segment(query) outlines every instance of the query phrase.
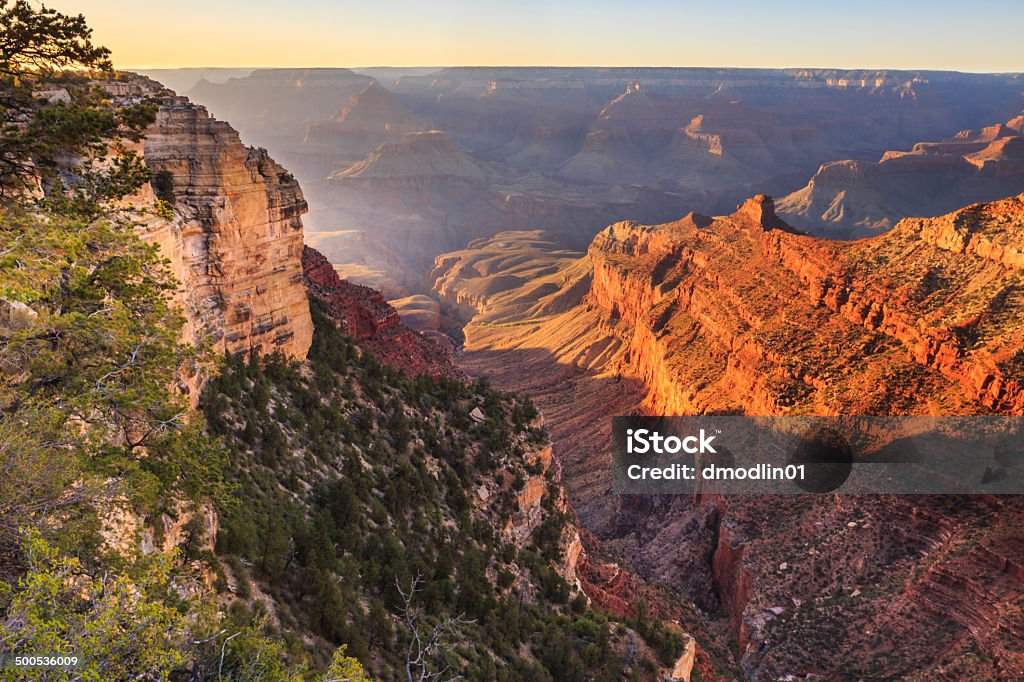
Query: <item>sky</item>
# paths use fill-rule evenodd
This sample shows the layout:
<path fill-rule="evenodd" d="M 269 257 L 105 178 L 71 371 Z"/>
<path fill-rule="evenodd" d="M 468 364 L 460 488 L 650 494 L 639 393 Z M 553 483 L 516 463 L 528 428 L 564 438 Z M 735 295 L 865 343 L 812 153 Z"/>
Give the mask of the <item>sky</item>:
<path fill-rule="evenodd" d="M 619 0 L 250 0 L 45 0 L 46 5 L 65 12 L 85 14 L 98 42 L 110 48 L 118 68 L 220 67 L 521 65 L 803 67 L 930 69 L 990 72 L 1024 71 L 1024 3 L 1020 0 L 814 0 L 721 0 L 717 1 Z"/>

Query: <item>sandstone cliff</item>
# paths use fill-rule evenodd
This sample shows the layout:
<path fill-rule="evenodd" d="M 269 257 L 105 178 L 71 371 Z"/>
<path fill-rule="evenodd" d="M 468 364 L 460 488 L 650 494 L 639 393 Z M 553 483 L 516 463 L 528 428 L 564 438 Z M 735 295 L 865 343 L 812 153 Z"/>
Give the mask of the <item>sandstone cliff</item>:
<path fill-rule="evenodd" d="M 659 227 L 617 222 L 596 237 L 584 259 L 566 262 L 551 256 L 552 272 L 544 278 L 510 285 L 501 267 L 473 275 L 467 264 L 489 259 L 467 253 L 440 258 L 439 290 L 484 312 L 466 327 L 466 349 L 461 365 L 535 398 L 551 424 L 556 453 L 565 468 L 568 491 L 584 527 L 596 533 L 627 570 L 666 586 L 730 620 L 738 659 L 753 680 L 817 672 L 892 679 L 927 670 L 934 678 L 1015 679 L 1024 672 L 1024 652 L 1019 643 L 1022 546 L 1019 533 L 1009 529 L 1024 512 L 1021 500 L 942 498 L 634 498 L 609 496 L 608 415 L 637 413 L 860 414 L 1024 414 L 1020 276 L 1024 262 L 1024 196 L 964 209 L 937 219 L 906 219 L 885 235 L 856 243 L 828 242 L 798 234 L 778 219 L 768 197 L 750 199 L 729 216 L 711 218 L 695 214 Z M 541 311 L 559 296 L 575 304 Z M 533 286 L 533 305 L 524 305 L 523 292 Z M 585 291 L 567 292 L 587 280 Z"/>
<path fill-rule="evenodd" d="M 146 226 L 145 238 L 161 246 L 181 284 L 180 298 L 187 320 L 186 335 L 191 342 L 210 342 L 217 352 L 267 353 L 277 351 L 303 359 L 311 341 L 312 329 L 301 264 L 303 233 L 301 216 L 308 208 L 296 180 L 261 149 L 245 147 L 229 124 L 211 118 L 205 109 L 179 96 L 165 96 L 162 101 L 155 124 L 145 133 L 144 161 L 153 172 L 152 192 L 173 210 L 172 220 L 154 219 Z"/>

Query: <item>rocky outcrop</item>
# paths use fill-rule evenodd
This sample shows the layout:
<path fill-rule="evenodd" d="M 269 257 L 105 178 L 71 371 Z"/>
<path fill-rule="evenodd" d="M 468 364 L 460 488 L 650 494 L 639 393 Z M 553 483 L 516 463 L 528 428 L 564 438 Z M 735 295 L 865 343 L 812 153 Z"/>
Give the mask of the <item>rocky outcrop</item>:
<path fill-rule="evenodd" d="M 410 376 L 421 375 L 459 377 L 460 373 L 453 365 L 450 354 L 435 342 L 411 330 L 403 324 L 397 312 L 377 290 L 343 281 L 328 260 L 313 248 L 305 247 L 303 254 L 304 279 L 311 295 L 325 304 L 332 316 L 345 333 L 353 337 L 357 344 L 373 353 L 380 361 L 405 372 Z"/>
<path fill-rule="evenodd" d="M 890 229 L 902 218 L 910 216 L 936 216 L 973 202 L 990 201 L 1017 194 L 1024 190 L 1024 141 L 1017 119 L 977 130 L 966 130 L 945 141 L 916 143 L 910 151 L 886 151 L 877 163 L 847 160 L 824 163 L 807 185 L 779 200 L 779 210 L 788 221 L 815 234 L 841 238 L 855 238 L 873 235 Z"/>
<path fill-rule="evenodd" d="M 528 474 L 515 496 L 515 509 L 502 530 L 503 540 L 522 547 L 545 519 L 545 496 L 549 495 L 553 497 L 548 508 L 564 515 L 569 511 L 567 498 L 561 484 L 561 471 L 553 456 L 550 444 L 540 448 L 535 448 L 525 456 Z M 579 564 L 583 549 L 579 532 L 572 523 L 565 525 L 559 540 L 561 561 L 558 567 L 560 575 L 571 585 L 579 587 Z M 538 419 L 535 426 L 543 426 L 543 421 Z"/>
<path fill-rule="evenodd" d="M 153 171 L 152 192 L 174 212 L 171 220 L 153 219 L 145 227 L 144 238 L 160 245 L 182 287 L 180 298 L 187 319 L 186 336 L 190 341 L 209 343 L 220 353 L 280 352 L 303 359 L 311 342 L 312 327 L 301 269 L 303 234 L 301 217 L 307 206 L 296 180 L 261 149 L 245 147 L 229 124 L 212 119 L 205 109 L 177 96 L 164 97 L 155 124 L 146 131 L 143 154 L 146 165 Z"/>
<path fill-rule="evenodd" d="M 962 409 L 1024 413 L 1024 390 L 1015 359 L 1023 331 L 1012 321 L 1019 303 L 1014 284 L 1021 264 L 1021 198 L 970 208 L 939 219 L 903 221 L 890 235 L 875 241 L 847 245 L 820 242 L 780 230 L 768 203 L 762 196 L 742 205 L 736 213 L 704 230 L 684 221 L 655 229 L 619 224 L 598 236 L 589 252 L 595 275 L 590 297 L 623 331 L 630 348 L 630 363 L 650 389 L 649 404 L 656 413 L 686 413 L 712 409 L 724 399 L 771 414 L 799 411 L 858 414 L 929 399 Z M 840 363 L 858 361 L 863 370 L 889 374 L 906 365 L 908 356 L 928 373 L 913 372 L 901 383 L 862 385 L 863 375 L 840 371 Z M 710 383 L 698 381 L 694 373 L 711 370 L 719 376 Z M 875 351 L 865 356 L 858 348 L 871 343 Z M 689 333 L 697 343 L 679 344 Z M 747 281 L 734 279 L 742 271 Z"/>
<path fill-rule="evenodd" d="M 697 648 L 695 639 L 691 638 L 687 638 L 682 655 L 678 658 L 673 667 L 670 677 L 673 682 L 690 682 L 696 659 Z"/>
<path fill-rule="evenodd" d="M 482 311 L 467 326 L 462 366 L 533 397 L 549 419 L 557 456 L 566 468 L 566 486 L 583 525 L 620 559 L 622 570 L 580 568 L 589 595 L 615 609 L 629 605 L 628 574 L 662 583 L 729 618 L 737 659 L 752 680 L 834 672 L 889 679 L 913 673 L 976 670 L 975 679 L 1016 679 L 1024 662 L 1016 616 L 1020 601 L 1020 533 L 1009 529 L 1024 513 L 1021 501 L 950 498 L 616 498 L 608 494 L 609 414 L 1024 414 L 1020 277 L 1024 210 L 1024 196 L 965 208 L 938 219 L 906 219 L 885 235 L 858 242 L 829 242 L 796 233 L 778 220 L 767 197 L 751 198 L 729 216 L 710 218 L 696 214 L 662 226 L 616 223 L 596 237 L 583 261 L 565 261 L 550 275 L 488 293 L 484 285 L 522 267 L 464 253 L 438 259 L 440 288 L 452 301 L 473 292 L 472 307 Z M 589 284 L 573 305 L 540 312 L 582 280 Z M 474 275 L 472 263 L 495 265 Z"/>
<path fill-rule="evenodd" d="M 624 618 L 635 618 L 637 605 L 642 598 L 648 602 L 649 616 L 656 618 L 666 618 L 670 615 L 664 611 L 664 604 L 657 597 L 651 604 L 649 598 L 654 595 L 653 591 L 625 567 L 616 562 L 599 558 L 600 541 L 591 534 L 584 532 L 583 539 L 590 547 L 590 551 L 581 553 L 577 569 L 584 592 L 596 607 Z"/>
<path fill-rule="evenodd" d="M 493 174 L 492 170 L 458 147 L 447 134 L 436 130 L 406 133 L 401 141 L 382 144 L 365 159 L 331 175 L 331 179 L 336 181 L 348 179 L 371 180 L 411 183 L 423 183 L 457 179 L 467 182 L 480 182 Z"/>
<path fill-rule="evenodd" d="M 345 105 L 331 119 L 310 124 L 306 129 L 302 149 L 303 153 L 327 157 L 332 171 L 342 168 L 361 159 L 385 142 L 400 142 L 404 135 L 428 129 L 427 124 L 414 116 L 388 91 L 373 80 L 365 88 L 351 97 Z"/>

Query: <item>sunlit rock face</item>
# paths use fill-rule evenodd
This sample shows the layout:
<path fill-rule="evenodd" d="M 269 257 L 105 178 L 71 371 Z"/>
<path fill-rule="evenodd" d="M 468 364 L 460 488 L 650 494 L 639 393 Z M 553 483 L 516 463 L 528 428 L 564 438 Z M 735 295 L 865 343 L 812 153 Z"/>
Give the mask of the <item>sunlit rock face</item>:
<path fill-rule="evenodd" d="M 845 160 L 823 164 L 806 185 L 780 199 L 778 209 L 786 220 L 797 226 L 822 236 L 845 238 L 870 236 L 890 229 L 902 218 L 909 216 L 937 216 L 973 202 L 990 201 L 1024 192 L 1024 117 L 1018 116 L 1005 122 L 974 130 L 964 130 L 941 142 L 918 142 L 908 151 L 886 151 L 877 162 Z"/>
<path fill-rule="evenodd" d="M 1019 498 L 909 497 L 616 497 L 610 493 L 610 414 L 1024 414 L 1023 300 L 1017 284 L 1024 266 L 1024 196 L 967 207 L 939 218 L 906 218 L 882 236 L 855 242 L 832 242 L 797 233 L 776 216 L 771 199 L 758 195 L 723 217 L 692 214 L 668 224 L 615 223 L 596 236 L 586 255 L 566 254 L 535 236 L 504 234 L 437 258 L 436 291 L 468 320 L 461 366 L 533 398 L 546 415 L 569 495 L 583 525 L 622 560 L 625 571 L 670 587 L 729 619 L 738 659 L 751 679 L 772 679 L 813 670 L 894 679 L 922 671 L 961 670 L 968 679 L 1017 679 L 1024 673 L 1023 622 L 1017 610 L 1024 553 L 1018 531 L 1024 504 Z M 626 609 L 614 572 L 582 570 L 595 597 Z M 878 656 L 878 640 L 895 643 L 896 657 Z M 518 237 L 522 259 L 509 252 Z"/>
<path fill-rule="evenodd" d="M 312 339 L 312 326 L 302 272 L 303 227 L 301 216 L 308 209 L 297 181 L 262 149 L 243 146 L 236 131 L 227 123 L 211 118 L 205 109 L 177 96 L 164 97 L 154 124 L 147 131 L 143 149 L 145 164 L 153 171 L 152 192 L 173 209 L 173 220 L 150 220 L 144 236 L 161 247 L 181 285 L 180 298 L 187 321 L 186 336 L 190 341 L 211 343 L 217 352 L 266 353 L 279 351 L 291 357 L 304 358 Z"/>

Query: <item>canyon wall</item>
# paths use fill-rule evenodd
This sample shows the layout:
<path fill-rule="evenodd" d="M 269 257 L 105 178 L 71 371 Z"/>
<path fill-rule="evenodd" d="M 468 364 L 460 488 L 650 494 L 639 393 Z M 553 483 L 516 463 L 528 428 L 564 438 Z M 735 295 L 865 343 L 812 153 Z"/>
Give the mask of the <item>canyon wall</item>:
<path fill-rule="evenodd" d="M 243 146 L 236 131 L 228 123 L 212 119 L 204 108 L 177 96 L 162 96 L 156 122 L 147 130 L 143 148 L 144 163 L 153 171 L 151 192 L 172 210 L 172 219 L 153 217 L 144 228 L 144 238 L 160 246 L 181 284 L 180 299 L 187 320 L 186 337 L 189 341 L 210 343 L 216 352 L 267 353 L 278 351 L 295 358 L 304 358 L 311 342 L 312 326 L 302 272 L 303 227 L 301 216 L 308 209 L 297 181 L 262 149 Z"/>
<path fill-rule="evenodd" d="M 630 364 L 650 391 L 647 405 L 658 414 L 700 413 L 723 408 L 759 413 L 873 414 L 901 410 L 911 411 L 1024 413 L 1024 392 L 1015 354 L 1024 339 L 1014 316 L 1024 301 L 1016 287 L 1024 261 L 1024 243 L 1017 227 L 1023 216 L 1020 198 L 969 208 L 939 219 L 906 219 L 891 233 L 873 241 L 848 244 L 824 242 L 792 233 L 775 216 L 769 199 L 756 196 L 731 216 L 700 228 L 692 217 L 667 226 L 652 228 L 625 223 L 612 226 L 596 238 L 588 254 L 595 270 L 591 298 L 623 331 L 629 346 Z M 698 343 L 679 343 L 692 334 Z"/>
<path fill-rule="evenodd" d="M 997 200 L 1024 192 L 1024 116 L 1018 115 L 1008 121 L 976 130 L 965 130 L 942 142 L 918 142 L 908 151 L 888 151 L 875 163 L 863 160 L 832 161 L 822 165 L 807 185 L 780 199 L 778 209 L 786 220 L 815 234 L 837 238 L 855 238 L 875 235 L 891 228 L 899 219 L 909 216 L 937 216 L 974 202 Z"/>
<path fill-rule="evenodd" d="M 615 223 L 596 237 L 585 257 L 576 260 L 535 252 L 530 267 L 517 260 L 502 268 L 504 236 L 438 259 L 437 290 L 456 307 L 478 311 L 467 326 L 462 367 L 533 397 L 548 418 L 570 496 L 584 526 L 628 572 L 664 585 L 728 621 L 736 656 L 748 678 L 758 680 L 815 674 L 890 680 L 928 670 L 929 679 L 1018 679 L 1024 672 L 1024 653 L 1018 635 L 1023 545 L 1015 526 L 1024 515 L 1024 504 L 1017 498 L 907 497 L 616 497 L 610 493 L 609 416 L 619 414 L 1024 414 L 1024 292 L 1020 291 L 1024 251 L 1024 196 L 971 206 L 940 218 L 903 220 L 885 235 L 857 242 L 829 242 L 799 234 L 777 218 L 770 198 L 757 196 L 720 218 L 694 214 L 661 226 Z M 610 582 L 596 579 L 597 597 L 607 599 Z"/>

